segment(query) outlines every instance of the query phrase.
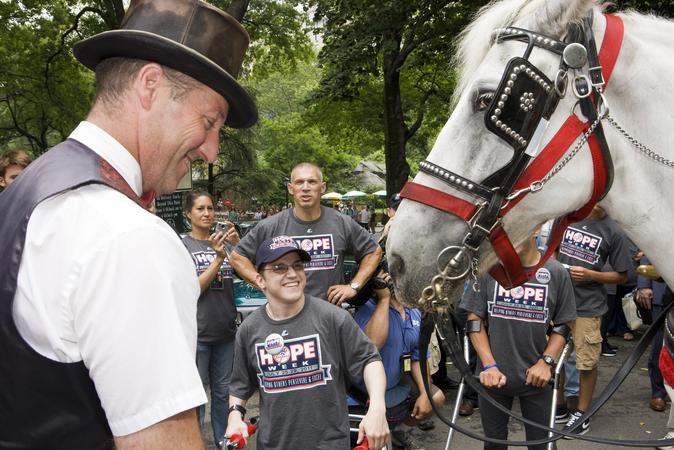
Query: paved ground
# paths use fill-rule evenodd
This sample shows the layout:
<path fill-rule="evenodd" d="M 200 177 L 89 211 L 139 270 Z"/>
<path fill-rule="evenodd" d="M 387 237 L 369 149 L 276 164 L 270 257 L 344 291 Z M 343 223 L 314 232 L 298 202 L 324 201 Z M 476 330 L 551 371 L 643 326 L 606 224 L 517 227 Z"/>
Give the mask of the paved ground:
<path fill-rule="evenodd" d="M 652 411 L 648 406 L 650 395 L 650 385 L 646 367 L 647 357 L 644 356 L 615 396 L 595 416 L 591 423 L 589 434 L 620 439 L 658 439 L 664 435 L 668 416 L 669 406 L 666 412 L 660 413 Z M 598 391 L 602 389 L 634 345 L 612 336 L 611 342 L 621 348 L 617 356 L 610 358 L 601 357 Z M 413 434 L 419 444 L 423 445 L 426 450 L 444 450 L 448 427 L 435 418 L 436 428 L 428 433 L 416 429 Z M 561 440 L 558 445 L 559 449 L 569 450 L 580 449 L 602 449 L 611 447 L 605 445 L 589 443 L 576 440 Z M 465 436 L 456 434 L 451 449 L 477 450 L 482 448 L 482 444 Z M 473 416 L 459 419 L 459 423 L 476 432 L 482 432 L 478 409 Z M 510 422 L 510 439 L 524 440 L 524 433 L 522 424 Z M 450 417 L 456 390 L 445 391 L 449 401 L 445 407 L 446 415 Z M 210 429 L 204 436 L 205 441 L 209 443 L 208 448 L 213 449 Z M 254 411 L 257 400 L 253 398 L 249 409 Z M 254 441 L 247 448 L 255 449 Z"/>

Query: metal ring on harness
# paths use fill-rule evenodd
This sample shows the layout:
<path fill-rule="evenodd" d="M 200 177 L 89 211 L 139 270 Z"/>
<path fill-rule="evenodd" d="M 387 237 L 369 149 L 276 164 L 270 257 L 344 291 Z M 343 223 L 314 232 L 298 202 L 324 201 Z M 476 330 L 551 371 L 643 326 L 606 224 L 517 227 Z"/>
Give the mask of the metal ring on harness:
<path fill-rule="evenodd" d="M 583 421 L 593 416 L 619 388 L 650 344 L 672 305 L 669 305 L 653 322 L 621 367 L 614 375 L 602 392 L 577 424 L 568 432 L 548 427 L 519 416 L 496 401 L 480 383 L 474 379 L 466 362 L 461 359 L 461 351 L 456 342 L 449 341 L 450 337 L 443 337 L 439 340 L 453 359 L 456 366 L 464 377 L 467 384 L 477 391 L 479 395 L 499 410 L 516 420 L 548 432 L 552 432 L 556 436 L 543 439 L 528 441 L 513 441 L 503 440 L 482 436 L 456 424 L 446 418 L 431 399 L 431 405 L 438 418 L 455 430 L 477 440 L 503 445 L 521 446 L 538 445 L 544 444 L 558 440 L 565 436 L 569 436 L 575 439 L 598 443 L 621 446 L 652 447 L 656 444 L 660 446 L 674 445 L 674 439 L 664 440 L 619 440 L 583 435 L 574 435 L 573 431 L 582 425 Z M 435 315 L 426 314 L 422 321 L 422 325 L 419 342 L 420 354 L 427 352 L 431 334 L 434 330 L 436 325 Z M 428 368 L 423 363 L 420 367 L 425 390 L 430 396 L 430 386 L 428 380 Z"/>
<path fill-rule="evenodd" d="M 437 258 L 437 265 L 439 270 L 447 280 L 459 280 L 467 276 L 470 270 L 470 255 L 466 247 L 460 246 L 448 246 L 440 252 Z M 445 255 L 447 256 L 447 262 L 443 264 L 442 260 Z M 456 254 L 450 258 L 451 252 L 456 252 Z M 465 269 L 461 266 L 459 266 L 465 262 Z M 452 275 L 452 273 L 458 273 L 458 275 Z"/>

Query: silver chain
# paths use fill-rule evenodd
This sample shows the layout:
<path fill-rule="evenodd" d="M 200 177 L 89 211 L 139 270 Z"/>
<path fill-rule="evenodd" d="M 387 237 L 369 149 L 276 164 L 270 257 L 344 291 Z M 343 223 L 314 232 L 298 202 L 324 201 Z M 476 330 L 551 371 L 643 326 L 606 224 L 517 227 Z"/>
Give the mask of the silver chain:
<path fill-rule="evenodd" d="M 480 285 L 478 279 L 479 274 L 478 271 L 478 265 L 479 261 L 478 261 L 477 257 L 473 256 L 471 259 L 471 272 L 470 277 L 473 279 L 472 288 L 475 293 L 480 292 Z"/>
<path fill-rule="evenodd" d="M 638 150 L 646 156 L 651 159 L 657 162 L 669 167 L 674 168 L 674 162 L 665 158 L 657 153 L 650 149 L 646 146 L 633 137 L 624 129 L 608 114 L 605 119 L 619 132 Z"/>

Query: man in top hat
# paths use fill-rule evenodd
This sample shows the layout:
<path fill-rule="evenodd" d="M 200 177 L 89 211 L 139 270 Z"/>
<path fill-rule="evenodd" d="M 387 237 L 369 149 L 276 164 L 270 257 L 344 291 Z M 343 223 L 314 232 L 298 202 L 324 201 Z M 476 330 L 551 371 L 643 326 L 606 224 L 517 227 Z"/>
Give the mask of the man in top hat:
<path fill-rule="evenodd" d="M 255 105 L 236 80 L 249 39 L 245 30 L 230 16 L 204 2 L 184 0 L 133 0 L 119 30 L 104 32 L 75 44 L 74 55 L 96 74 L 96 99 L 87 117 L 66 140 L 32 163 L 0 197 L 0 210 L 7 213 L 0 224 L 0 254 L 6 255 L 0 267 L 0 405 L 0 448 L 80 449 L 175 448 L 202 448 L 195 407 L 207 402 L 195 363 L 197 335 L 196 306 L 200 288 L 189 256 L 176 234 L 165 223 L 144 209 L 155 194 L 172 193 L 194 159 L 216 160 L 221 126 L 248 127 L 257 120 Z"/>
<path fill-rule="evenodd" d="M 248 436 L 244 421 L 246 401 L 258 390 L 260 394 L 260 427 L 257 440 L 257 449 L 349 449 L 349 428 L 345 386 L 364 381 L 369 397 L 369 408 L 360 425 L 358 442 L 366 435 L 371 449 L 382 449 L 388 437 L 384 396 L 386 378 L 379 354 L 348 313 L 304 292 L 306 284 L 305 263 L 311 260 L 311 256 L 299 246 L 292 237 L 282 235 L 263 241 L 256 253 L 256 284 L 263 290 L 268 302 L 245 319 L 237 332 L 233 372 L 230 387 L 230 411 L 226 436 L 238 433 Z"/>

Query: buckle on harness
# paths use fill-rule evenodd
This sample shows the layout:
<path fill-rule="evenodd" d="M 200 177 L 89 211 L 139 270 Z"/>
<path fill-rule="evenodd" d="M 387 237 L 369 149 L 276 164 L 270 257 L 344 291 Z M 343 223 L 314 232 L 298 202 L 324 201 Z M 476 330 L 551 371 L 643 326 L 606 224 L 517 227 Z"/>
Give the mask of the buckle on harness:
<path fill-rule="evenodd" d="M 592 87 L 602 87 L 605 85 L 605 81 L 602 70 L 602 66 L 597 66 L 593 67 L 589 67 L 588 71 L 590 78 Z"/>

